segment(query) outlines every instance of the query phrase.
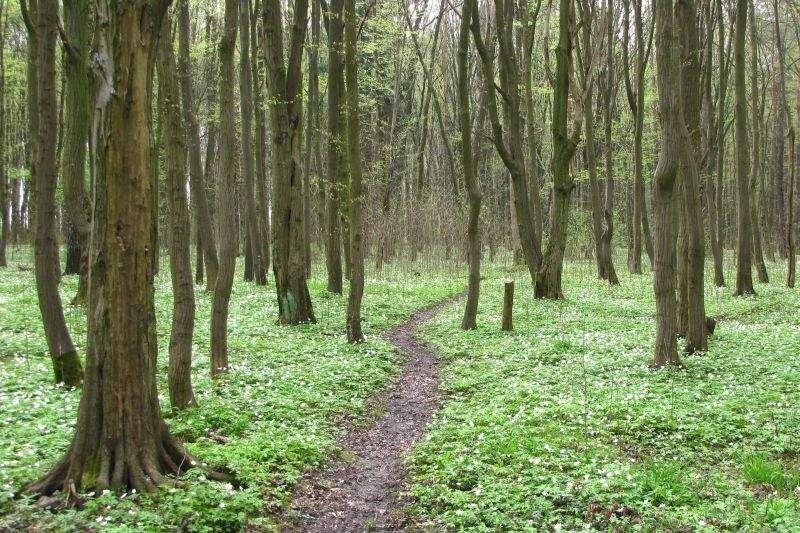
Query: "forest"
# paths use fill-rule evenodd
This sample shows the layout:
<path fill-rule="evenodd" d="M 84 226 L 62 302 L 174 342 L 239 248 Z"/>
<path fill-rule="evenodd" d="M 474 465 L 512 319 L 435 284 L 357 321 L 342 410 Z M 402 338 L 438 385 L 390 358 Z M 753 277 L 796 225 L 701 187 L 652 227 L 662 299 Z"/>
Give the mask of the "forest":
<path fill-rule="evenodd" d="M 800 531 L 800 296 L 795 285 L 800 219 L 800 0 L 0 0 L 0 532 L 135 531 Z"/>

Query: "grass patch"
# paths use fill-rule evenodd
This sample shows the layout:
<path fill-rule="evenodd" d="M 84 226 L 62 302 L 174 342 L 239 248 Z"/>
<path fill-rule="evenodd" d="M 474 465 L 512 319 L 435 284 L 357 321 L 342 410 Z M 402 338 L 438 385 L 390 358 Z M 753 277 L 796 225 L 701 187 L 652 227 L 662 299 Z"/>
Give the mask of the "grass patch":
<path fill-rule="evenodd" d="M 613 288 L 596 279 L 593 262 L 567 263 L 564 274 L 565 302 L 534 301 L 527 273 L 488 267 L 482 288 L 477 331 L 460 331 L 461 306 L 450 307 L 423 328 L 425 339 L 443 353 L 442 386 L 448 398 L 425 438 L 416 446 L 409 461 L 418 518 L 435 528 L 479 530 L 583 529 L 589 527 L 647 531 L 727 528 L 749 530 L 800 529 L 796 458 L 800 450 L 800 298 L 785 286 L 785 265 L 773 266 L 770 285 L 758 285 L 756 298 L 732 298 L 730 288 L 705 287 L 708 315 L 722 317 L 707 353 L 684 357 L 685 370 L 650 370 L 655 312 L 651 277 L 622 275 L 621 285 Z M 503 278 L 516 277 L 515 332 L 500 331 Z M 761 482 L 776 488 L 765 495 L 751 490 Z"/>
<path fill-rule="evenodd" d="M 172 300 L 167 259 L 162 260 L 161 272 L 156 281 L 156 308 L 159 346 L 158 375 L 162 410 L 172 429 L 200 461 L 232 472 L 244 489 L 209 480 L 199 472 L 190 472 L 183 487 L 166 488 L 153 495 L 108 493 L 89 498 L 84 509 L 54 514 L 38 509 L 30 499 L 12 500 L 12 494 L 47 470 L 64 451 L 73 432 L 79 392 L 52 385 L 52 373 L 40 319 L 32 270 L 19 270 L 16 265 L 31 265 L 28 249 L 14 249 L 9 269 L 0 269 L 0 509 L 0 529 L 139 531 L 236 531 L 246 526 L 273 528 L 271 518 L 259 518 L 285 506 L 297 477 L 335 451 L 336 417 L 342 414 L 357 418 L 365 414 L 365 401 L 385 386 L 398 368 L 398 358 L 390 344 L 382 340 L 378 333 L 408 317 L 411 312 L 459 292 L 463 287 L 464 271 L 445 263 L 416 264 L 426 275 L 414 276 L 410 267 L 387 265 L 382 272 L 368 271 L 362 315 L 367 342 L 356 346 L 347 345 L 345 334 L 346 297 L 326 293 L 323 269 L 318 264 L 309 285 L 319 323 L 296 327 L 276 326 L 276 298 L 273 284 L 265 288 L 242 282 L 239 268 L 232 296 L 229 325 L 230 372 L 216 385 L 209 378 L 211 295 L 196 286 L 197 316 L 194 335 L 193 384 L 200 407 L 180 412 L 171 410 L 166 395 L 167 357 Z M 67 320 L 81 354 L 85 352 L 85 316 L 82 309 L 65 306 Z M 78 284 L 75 276 L 62 279 L 62 299 L 68 303 Z"/>

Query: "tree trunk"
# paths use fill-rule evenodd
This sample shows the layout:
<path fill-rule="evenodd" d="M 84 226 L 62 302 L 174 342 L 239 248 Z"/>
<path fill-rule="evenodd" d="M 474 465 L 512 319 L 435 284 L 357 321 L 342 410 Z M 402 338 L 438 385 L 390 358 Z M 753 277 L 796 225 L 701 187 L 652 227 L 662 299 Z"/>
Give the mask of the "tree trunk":
<path fill-rule="evenodd" d="M 190 190 L 196 214 L 197 225 L 206 273 L 206 288 L 209 292 L 214 288 L 219 267 L 214 232 L 211 221 L 206 193 L 205 182 L 208 176 L 204 177 L 201 161 L 201 150 L 198 121 L 195 109 L 196 105 L 191 76 L 189 0 L 178 0 L 178 29 L 179 33 L 178 64 L 182 101 L 182 107 L 188 147 L 189 176 Z"/>
<path fill-rule="evenodd" d="M 747 119 L 748 115 L 745 76 L 745 36 L 747 24 L 748 0 L 737 0 L 736 11 L 734 55 L 735 123 L 737 206 L 737 275 L 735 295 L 755 294 L 752 278 L 752 234 L 750 224 L 750 156 Z"/>
<path fill-rule="evenodd" d="M 573 134 L 569 135 L 567 122 L 568 112 L 569 90 L 572 67 L 573 32 L 575 27 L 574 5 L 572 0 L 560 0 L 559 17 L 559 38 L 556 50 L 556 70 L 554 92 L 552 129 L 553 135 L 553 155 L 552 159 L 553 179 L 553 208 L 550 224 L 550 235 L 548 243 L 536 281 L 534 293 L 537 298 L 563 299 L 561 278 L 569 217 L 570 200 L 574 182 L 570 170 L 570 163 L 577 147 L 577 127 Z M 592 84 L 590 79 L 584 83 Z M 583 23 L 590 24 L 589 19 Z"/>
<path fill-rule="evenodd" d="M 661 128 L 661 142 L 658 163 L 654 176 L 653 199 L 655 230 L 653 275 L 656 304 L 656 334 L 653 367 L 681 364 L 677 351 L 676 332 L 675 265 L 675 236 L 673 228 L 674 207 L 675 203 L 673 199 L 679 163 L 677 112 L 680 108 L 680 79 L 676 55 L 678 44 L 674 38 L 673 13 L 673 0 L 656 0 L 654 5 L 657 77 L 659 109 L 659 121 Z"/>
<path fill-rule="evenodd" d="M 342 129 L 342 105 L 344 81 L 343 36 L 344 29 L 343 0 L 331 0 L 330 5 L 328 35 L 328 61 L 329 65 L 328 88 L 328 118 L 327 181 L 326 226 L 327 232 L 325 241 L 327 280 L 327 291 L 337 294 L 342 294 L 342 275 L 340 209 L 340 195 L 345 170 L 344 157 L 344 137 Z"/>
<path fill-rule="evenodd" d="M 675 19 L 678 32 L 682 70 L 682 100 L 677 127 L 679 148 L 679 171 L 681 179 L 682 205 L 681 225 L 685 244 L 678 260 L 684 264 L 685 276 L 685 292 L 679 295 L 686 305 L 680 306 L 678 323 L 683 329 L 686 339 L 685 352 L 707 351 L 706 321 L 704 295 L 705 241 L 700 200 L 700 186 L 699 163 L 701 139 L 700 123 L 701 107 L 700 76 L 700 58 L 701 48 L 697 26 L 698 11 L 694 0 L 678 0 L 675 9 Z M 680 315 L 681 309 L 685 309 L 685 316 Z"/>
<path fill-rule="evenodd" d="M 173 310 L 169 350 L 169 377 L 168 381 L 170 401 L 173 407 L 182 408 L 196 404 L 191 382 L 192 340 L 195 315 L 195 304 L 190 255 L 190 239 L 189 216 L 185 187 L 186 163 L 186 143 L 181 113 L 180 90 L 176 73 L 178 69 L 173 48 L 172 27 L 170 17 L 166 14 L 162 24 L 158 47 L 158 98 L 163 127 L 162 141 L 164 148 L 164 163 L 169 199 L 170 249 L 170 269 L 173 297 Z"/>
<path fill-rule="evenodd" d="M 752 193 L 750 215 L 753 234 L 753 247 L 754 263 L 758 278 L 761 283 L 768 283 L 769 279 L 764 259 L 760 218 L 760 207 L 762 203 L 763 191 L 763 178 L 761 166 L 761 130 L 759 92 L 760 92 L 758 74 L 760 64 L 757 35 L 757 28 L 753 0 L 749 4 L 750 27 L 751 97 L 751 112 L 753 159 L 753 165 L 751 175 L 751 189 Z"/>
<path fill-rule="evenodd" d="M 36 141 L 38 146 L 36 172 L 32 177 L 36 188 L 37 218 L 35 229 L 35 273 L 38 300 L 49 351 L 54 367 L 55 381 L 73 387 L 80 386 L 83 376 L 82 366 L 65 321 L 58 285 L 60 273 L 55 223 L 56 214 L 55 197 L 57 178 L 56 145 L 56 123 L 57 119 L 55 77 L 55 49 L 58 5 L 54 0 L 43 0 L 37 11 L 31 13 L 35 26 L 37 48 L 28 52 L 35 55 L 38 71 L 36 100 L 37 110 L 31 109 L 31 113 L 38 111 Z"/>
<path fill-rule="evenodd" d="M 75 497 L 77 492 L 102 489 L 152 491 L 165 480 L 165 474 L 179 474 L 193 461 L 172 437 L 160 413 L 156 384 L 156 343 L 151 228 L 152 223 L 150 133 L 152 70 L 157 35 L 167 2 L 125 2 L 108 11 L 104 2 L 98 3 L 98 31 L 94 56 L 101 62 L 106 78 L 99 79 L 93 135 L 97 149 L 94 227 L 90 255 L 92 261 L 89 300 L 90 305 L 86 380 L 79 407 L 75 436 L 67 453 L 48 474 L 28 488 L 35 493 L 50 494 L 59 489 Z M 45 0 L 48 6 L 53 14 L 57 14 L 56 0 Z"/>
<path fill-rule="evenodd" d="M 237 152 L 236 133 L 236 107 L 234 101 L 235 92 L 232 85 L 235 79 L 234 56 L 236 45 L 239 0 L 225 0 L 225 13 L 223 34 L 219 46 L 220 65 L 219 90 L 219 125 L 220 129 L 219 148 L 219 166 L 216 191 L 217 207 L 216 213 L 219 236 L 219 267 L 212 302 L 211 331 L 211 374 L 214 376 L 227 370 L 228 364 L 227 341 L 227 324 L 230 298 L 235 272 L 235 266 L 239 243 L 239 223 L 237 219 L 236 192 L 238 177 L 236 171 Z"/>
<path fill-rule="evenodd" d="M 472 142 L 472 124 L 470 115 L 469 72 L 469 30 L 472 17 L 478 17 L 478 13 L 473 13 L 473 3 L 467 0 L 463 5 L 459 34 L 457 58 L 458 78 L 457 90 L 458 98 L 458 113 L 461 138 L 461 153 L 462 167 L 469 204 L 469 213 L 467 233 L 468 241 L 468 263 L 469 267 L 467 299 L 461 325 L 462 330 L 477 329 L 476 319 L 480 287 L 480 268 L 481 242 L 479 230 L 479 220 L 482 197 L 477 177 Z"/>
<path fill-rule="evenodd" d="M 279 0 L 265 0 L 263 5 L 264 39 L 267 79 L 271 105 L 270 113 L 274 163 L 273 188 L 273 264 L 278 300 L 279 322 L 283 324 L 298 324 L 316 321 L 308 288 L 304 258 L 303 205 L 302 169 L 299 154 L 301 145 L 302 85 L 302 57 L 308 18 L 308 0 L 297 0 L 294 7 L 294 17 L 289 44 L 288 66 L 285 62 L 282 16 Z"/>
<path fill-rule="evenodd" d="M 64 153 L 66 154 L 61 163 L 64 194 L 64 210 L 70 233 L 71 253 L 67 257 L 78 258 L 77 265 L 68 263 L 65 273 L 76 273 L 80 274 L 78 290 L 73 303 L 81 304 L 85 301 L 88 272 L 88 258 L 85 254 L 90 234 L 90 221 L 85 190 L 86 149 L 89 131 L 89 68 L 87 63 L 90 33 L 90 26 L 86 23 L 89 16 L 91 4 L 90 0 L 70 0 L 64 3 L 64 31 L 70 43 L 65 46 L 64 63 Z"/>
<path fill-rule="evenodd" d="M 241 168 L 244 175 L 242 182 L 244 216 L 250 251 L 252 258 L 254 279 L 257 285 L 266 285 L 267 279 L 263 256 L 263 247 L 261 243 L 260 225 L 258 221 L 255 194 L 255 166 L 253 148 L 253 85 L 250 50 L 251 41 L 250 36 L 250 0 L 240 0 L 239 12 L 240 58 L 239 78 L 240 82 L 241 118 L 242 129 L 241 140 Z"/>
<path fill-rule="evenodd" d="M 348 164 L 350 173 L 349 192 L 349 244 L 351 251 L 351 271 L 347 312 L 347 339 L 351 344 L 365 341 L 361 325 L 361 305 L 364 289 L 364 257 L 362 227 L 362 177 L 360 139 L 359 101 L 357 54 L 356 46 L 358 17 L 355 8 L 355 0 L 346 0 L 345 13 L 346 20 L 345 31 L 345 56 L 347 114 L 347 130 Z"/>
<path fill-rule="evenodd" d="M 608 2 L 608 8 L 607 19 L 606 82 L 604 94 L 604 130 L 605 152 L 605 199 L 603 207 L 603 219 L 605 223 L 602 233 L 599 250 L 607 281 L 612 285 L 618 285 L 619 281 L 613 261 L 614 252 L 613 241 L 614 224 L 613 219 L 614 195 L 614 180 L 612 126 L 612 110 L 613 104 L 612 95 L 615 91 L 614 66 L 614 48 L 616 28 L 613 7 L 613 2 Z"/>

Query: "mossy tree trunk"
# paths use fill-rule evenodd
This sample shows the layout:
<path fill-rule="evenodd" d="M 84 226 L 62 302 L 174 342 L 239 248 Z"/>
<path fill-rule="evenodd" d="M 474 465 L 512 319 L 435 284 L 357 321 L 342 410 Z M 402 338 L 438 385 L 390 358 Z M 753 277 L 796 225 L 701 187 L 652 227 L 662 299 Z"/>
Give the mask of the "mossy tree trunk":
<path fill-rule="evenodd" d="M 90 247 L 91 266 L 87 368 L 83 394 L 80 401 L 75 434 L 66 455 L 42 478 L 28 487 L 35 493 L 50 494 L 60 489 L 74 496 L 77 491 L 110 489 L 152 491 L 170 474 L 180 474 L 193 461 L 173 438 L 161 415 L 156 387 L 156 344 L 151 227 L 153 223 L 150 142 L 152 72 L 161 20 L 169 1 L 136 2 L 129 0 L 110 6 L 104 2 L 97 2 L 97 28 L 95 56 L 102 66 L 103 76 L 98 79 L 93 134 L 96 150 L 94 229 Z M 48 0 L 53 13 L 57 13 L 56 0 Z"/>
<path fill-rule="evenodd" d="M 294 7 L 294 16 L 289 43 L 288 64 L 286 60 L 281 7 L 278 0 L 264 0 L 263 7 L 264 42 L 268 89 L 270 96 L 270 116 L 274 163 L 273 168 L 273 264 L 278 300 L 279 322 L 285 324 L 298 324 L 316 321 L 307 284 L 307 272 L 305 263 L 303 190 L 302 167 L 300 159 L 302 116 L 302 58 L 308 19 L 308 0 L 298 0 Z"/>
<path fill-rule="evenodd" d="M 83 376 L 82 366 L 65 321 L 61 299 L 58 289 L 60 270 L 55 222 L 56 218 L 56 198 L 57 172 L 56 149 L 57 117 L 55 61 L 55 54 L 58 5 L 52 0 L 42 0 L 38 10 L 31 14 L 37 36 L 35 49 L 28 52 L 35 55 L 38 72 L 36 98 L 37 104 L 36 109 L 29 109 L 29 113 L 38 112 L 36 142 L 38 146 L 36 171 L 33 176 L 37 216 L 34 245 L 35 273 L 38 300 L 49 351 L 53 364 L 56 383 L 62 383 L 68 386 L 80 386 Z"/>

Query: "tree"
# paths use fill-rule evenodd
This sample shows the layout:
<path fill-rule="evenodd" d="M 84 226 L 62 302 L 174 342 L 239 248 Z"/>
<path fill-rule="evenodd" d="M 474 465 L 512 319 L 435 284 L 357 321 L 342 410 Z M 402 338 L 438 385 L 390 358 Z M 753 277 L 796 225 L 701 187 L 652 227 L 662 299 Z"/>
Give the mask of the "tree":
<path fill-rule="evenodd" d="M 328 100 L 327 188 L 326 211 L 326 237 L 325 241 L 326 267 L 328 279 L 327 291 L 340 295 L 342 291 L 342 262 L 341 255 L 340 194 L 342 185 L 346 179 L 344 175 L 345 169 L 344 156 L 344 139 L 342 128 L 341 102 L 343 98 L 344 82 L 343 35 L 344 29 L 343 0 L 331 0 L 328 18 L 328 57 L 329 71 L 327 92 Z"/>
<path fill-rule="evenodd" d="M 253 85 L 250 49 L 250 0 L 240 0 L 239 13 L 240 57 L 240 72 L 241 126 L 241 142 L 242 146 L 241 157 L 243 180 L 242 185 L 244 210 L 245 226 L 249 240 L 253 263 L 254 281 L 259 285 L 265 285 L 267 281 L 267 274 L 262 254 L 264 250 L 261 244 L 262 237 L 258 221 L 255 194 L 255 171 L 253 135 Z"/>
<path fill-rule="evenodd" d="M 206 269 L 206 290 L 214 291 L 219 266 L 213 228 L 211 222 L 202 166 L 199 126 L 195 108 L 196 103 L 192 84 L 190 50 L 190 20 L 188 0 L 178 0 L 178 31 L 179 35 L 178 58 L 178 69 L 180 81 L 182 109 L 188 147 L 189 177 L 190 189 L 197 222 L 197 230 L 202 250 L 202 260 Z"/>
<path fill-rule="evenodd" d="M 461 158 L 465 183 L 469 202 L 469 214 L 467 234 L 468 238 L 468 262 L 469 268 L 467 298 L 461 328 L 465 330 L 478 328 L 476 319 L 480 287 L 480 275 L 481 243 L 479 229 L 479 221 L 482 197 L 477 177 L 472 147 L 472 123 L 470 113 L 469 74 L 469 38 L 470 24 L 473 17 L 478 17 L 477 13 L 473 14 L 473 4 L 469 1 L 465 1 L 462 8 L 457 57 L 458 79 L 457 87 L 458 95 L 458 112 L 461 137 Z"/>
<path fill-rule="evenodd" d="M 623 54 L 626 92 L 629 106 L 634 116 L 635 125 L 634 140 L 634 183 L 633 206 L 633 244 L 628 263 L 629 271 L 634 274 L 642 274 L 641 265 L 642 242 L 652 264 L 654 259 L 653 244 L 648 222 L 643 174 L 643 152 L 642 143 L 644 124 L 644 94 L 645 88 L 644 81 L 645 71 L 651 48 L 649 44 L 645 48 L 644 30 L 642 22 L 642 7 L 640 1 L 633 1 L 634 23 L 634 29 L 636 36 L 635 90 L 631 80 L 629 63 L 630 0 L 624 0 L 625 12 Z"/>
<path fill-rule="evenodd" d="M 69 0 L 64 3 L 64 130 L 64 153 L 68 155 L 62 158 L 61 164 L 64 195 L 64 211 L 71 236 L 77 241 L 72 265 L 68 264 L 65 273 L 79 273 L 79 287 L 74 303 L 84 303 L 86 294 L 88 270 L 85 254 L 91 227 L 85 190 L 86 147 L 89 134 L 90 109 L 89 88 L 88 50 L 90 45 L 90 28 L 86 21 L 89 16 L 91 4 L 89 0 Z M 78 264 L 74 265 L 74 258 L 78 259 Z"/>
<path fill-rule="evenodd" d="M 534 228 L 528 189 L 528 180 L 522 147 L 523 132 L 521 123 L 518 67 L 516 60 L 513 35 L 515 6 L 513 0 L 505 0 L 497 3 L 496 20 L 500 65 L 499 66 L 503 108 L 503 114 L 509 134 L 504 134 L 498 110 L 497 97 L 498 90 L 494 82 L 494 56 L 489 51 L 481 35 L 480 21 L 476 0 L 470 10 L 476 14 L 471 21 L 471 30 L 481 62 L 484 82 L 488 88 L 488 111 L 492 132 L 492 139 L 496 149 L 510 175 L 513 189 L 513 206 L 517 229 L 524 258 L 533 284 L 538 283 L 542 262 L 541 237 Z"/>
<path fill-rule="evenodd" d="M 236 161 L 238 157 L 235 126 L 236 122 L 236 107 L 234 103 L 234 92 L 231 85 L 235 79 L 234 58 L 237 33 L 239 0 L 225 0 L 224 28 L 219 47 L 220 64 L 219 117 L 220 132 L 219 161 L 219 169 L 217 179 L 217 216 L 219 236 L 219 268 L 212 303 L 211 332 L 212 376 L 225 371 L 228 365 L 227 340 L 227 324 L 230 298 L 235 271 L 235 264 L 239 238 L 239 226 L 236 214 L 235 192 L 237 187 Z"/>
<path fill-rule="evenodd" d="M 301 96 L 303 47 L 305 39 L 308 15 L 308 0 L 297 0 L 294 7 L 294 17 L 289 44 L 288 64 L 285 60 L 282 15 L 279 0 L 265 0 L 263 5 L 264 37 L 268 89 L 270 94 L 270 114 L 274 161 L 273 170 L 273 264 L 278 300 L 279 322 L 285 324 L 297 324 L 315 321 L 311 299 L 307 284 L 303 237 L 304 202 L 300 161 L 302 100 Z"/>
<path fill-rule="evenodd" d="M 76 497 L 76 491 L 112 489 L 155 490 L 168 474 L 179 474 L 192 462 L 180 444 L 175 441 L 161 415 L 156 387 L 156 345 L 151 227 L 152 223 L 150 133 L 152 74 L 157 39 L 168 1 L 126 1 L 110 6 L 104 2 L 97 2 L 95 58 L 100 62 L 95 103 L 97 126 L 92 136 L 96 139 L 94 226 L 91 248 L 87 369 L 73 440 L 64 457 L 42 478 L 28 487 L 33 493 L 50 494 L 59 490 Z M 53 17 L 57 12 L 56 0 L 44 0 L 42 5 Z"/>
<path fill-rule="evenodd" d="M 568 129 L 569 96 L 571 92 L 573 36 L 576 26 L 573 0 L 560 0 L 558 44 L 556 50 L 556 69 L 554 90 L 552 127 L 553 143 L 552 169 L 553 173 L 553 207 L 551 213 L 548 243 L 536 281 L 534 291 L 536 298 L 563 299 L 561 278 L 569 217 L 571 195 L 574 187 L 574 179 L 570 171 L 570 163 L 579 143 L 583 122 L 583 111 L 594 83 L 598 51 L 602 49 L 602 40 L 596 41 L 582 77 L 582 94 L 575 95 L 574 116 L 572 131 Z M 582 25 L 592 25 L 593 11 L 586 0 L 580 0 Z"/>
<path fill-rule="evenodd" d="M 700 59 L 701 48 L 697 26 L 698 11 L 694 0 L 677 0 L 675 8 L 675 19 L 680 48 L 682 93 L 681 122 L 676 125 L 678 129 L 680 190 L 682 203 L 680 213 L 680 247 L 678 261 L 678 271 L 683 273 L 679 286 L 678 325 L 686 337 L 686 353 L 707 350 L 706 321 L 704 296 L 705 241 L 702 221 L 699 164 L 701 138 L 700 123 L 701 108 Z"/>
<path fill-rule="evenodd" d="M 750 155 L 748 133 L 748 122 L 745 74 L 745 47 L 748 7 L 748 0 L 736 0 L 736 10 L 734 55 L 734 73 L 735 107 L 734 119 L 736 152 L 737 218 L 737 274 L 735 295 L 755 294 L 752 278 L 752 232 L 750 224 L 750 172 L 755 170 L 750 168 Z"/>
<path fill-rule="evenodd" d="M 357 51 L 357 44 L 358 21 L 355 9 L 355 0 L 346 0 L 345 11 L 345 63 L 347 114 L 347 131 L 348 165 L 350 174 L 349 189 L 349 238 L 351 270 L 347 312 L 347 338 L 350 343 L 364 342 L 364 337 L 361 326 L 361 305 L 364 289 L 364 254 L 362 228 L 362 176 L 360 138 L 359 97 Z"/>
<path fill-rule="evenodd" d="M 158 47 L 158 96 L 162 125 L 162 141 L 164 149 L 165 174 L 169 199 L 169 231 L 170 269 L 173 297 L 173 311 L 169 350 L 169 389 L 170 401 L 173 407 L 182 408 L 196 404 L 191 382 L 192 340 L 195 315 L 195 305 L 192 273 L 190 261 L 190 239 L 189 216 L 185 187 L 186 163 L 186 145 L 184 125 L 181 115 L 180 91 L 177 76 L 177 67 L 173 47 L 171 18 L 167 15 L 163 20 Z"/>
<path fill-rule="evenodd" d="M 36 121 L 38 128 L 36 146 L 37 163 L 33 176 L 37 215 L 34 247 L 37 294 L 49 351 L 53 364 L 56 383 L 63 383 L 68 386 L 80 386 L 83 376 L 81 363 L 66 324 L 60 295 L 58 291 L 59 275 L 58 246 L 55 230 L 56 207 L 55 200 L 57 178 L 56 139 L 57 110 L 55 80 L 55 53 L 57 18 L 57 3 L 53 0 L 43 0 L 36 11 L 31 11 L 31 16 L 36 25 L 34 30 L 37 34 L 36 49 L 28 51 L 35 54 L 35 61 L 38 70 L 36 99 L 37 103 L 36 109 L 29 109 L 29 113 L 39 113 Z"/>
<path fill-rule="evenodd" d="M 751 206 L 750 213 L 753 236 L 753 247 L 754 263 L 759 281 L 766 284 L 769 279 L 764 259 L 760 218 L 760 214 L 763 195 L 763 175 L 761 167 L 761 128 L 760 111 L 761 107 L 759 95 L 760 91 L 759 84 L 759 65 L 760 61 L 758 46 L 757 27 L 755 15 L 754 2 L 751 0 L 749 5 L 750 29 L 751 99 L 752 147 L 753 151 L 751 179 Z"/>
<path fill-rule="evenodd" d="M 659 121 L 661 129 L 661 141 L 658 162 L 654 176 L 653 193 L 654 224 L 655 228 L 653 275 L 656 304 L 656 334 L 653 367 L 681 364 L 677 351 L 676 329 L 675 264 L 675 237 L 673 229 L 674 205 L 673 199 L 679 164 L 678 134 L 680 102 L 680 79 L 676 57 L 678 45 L 675 41 L 672 0 L 655 0 L 654 5 L 658 99 L 659 105 Z"/>

